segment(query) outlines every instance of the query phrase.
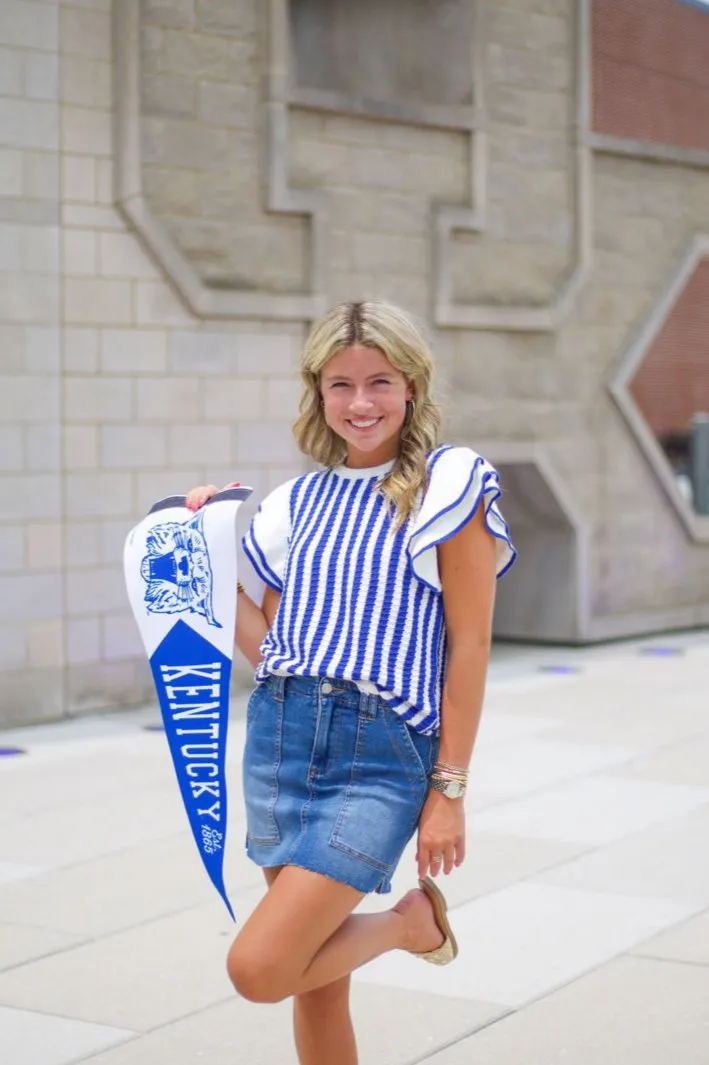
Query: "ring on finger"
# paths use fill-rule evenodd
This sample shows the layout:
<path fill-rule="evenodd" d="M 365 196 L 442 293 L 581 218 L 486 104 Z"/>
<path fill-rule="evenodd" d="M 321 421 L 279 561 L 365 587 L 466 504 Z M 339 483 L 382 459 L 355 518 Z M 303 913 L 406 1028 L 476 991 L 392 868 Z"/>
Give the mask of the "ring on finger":
<path fill-rule="evenodd" d="M 430 859 L 431 863 L 440 863 L 442 860 L 442 858 L 438 856 L 435 856 Z"/>

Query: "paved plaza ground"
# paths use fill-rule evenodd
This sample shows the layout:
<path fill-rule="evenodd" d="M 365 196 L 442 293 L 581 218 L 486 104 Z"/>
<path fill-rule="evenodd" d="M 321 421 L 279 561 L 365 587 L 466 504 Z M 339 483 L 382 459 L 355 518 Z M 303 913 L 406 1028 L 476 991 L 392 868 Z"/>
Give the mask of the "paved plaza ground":
<path fill-rule="evenodd" d="M 498 649 L 493 662 L 468 803 L 470 835 L 468 862 L 445 882 L 462 955 L 442 971 L 398 951 L 357 972 L 352 996 L 363 1065 L 709 1065 L 709 633 L 578 651 Z M 0 1063 L 8 1065 L 293 1065 L 289 1003 L 257 1007 L 233 995 L 223 963 L 233 926 L 202 870 L 186 826 L 163 734 L 143 727 L 158 718 L 154 708 L 2 733 L 0 744 L 22 746 L 26 755 L 0 758 Z M 261 873 L 244 858 L 240 771 L 244 699 L 238 699 L 230 735 L 231 824 L 227 849 L 228 885 L 238 920 L 243 920 L 262 892 Z M 392 896 L 365 902 L 363 909 L 383 909 L 416 882 L 412 848 L 400 864 Z"/>

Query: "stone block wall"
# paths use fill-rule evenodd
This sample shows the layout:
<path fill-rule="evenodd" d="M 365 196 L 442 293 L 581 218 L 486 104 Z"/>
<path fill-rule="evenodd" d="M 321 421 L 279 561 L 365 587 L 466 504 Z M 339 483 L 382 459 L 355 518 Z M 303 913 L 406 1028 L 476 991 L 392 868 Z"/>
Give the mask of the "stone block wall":
<path fill-rule="evenodd" d="M 357 116 L 320 114 L 294 108 L 290 123 L 291 179 L 294 185 L 327 187 L 330 223 L 328 265 L 328 301 L 333 302 L 360 294 L 377 294 L 400 303 L 422 317 L 427 315 L 431 280 L 428 224 L 432 201 L 463 203 L 468 187 L 469 150 L 468 139 L 463 133 L 372 121 Z"/>
<path fill-rule="evenodd" d="M 219 0 L 205 0 L 173 9 L 169 4 L 149 2 L 142 7 L 141 37 L 142 149 L 144 186 L 148 202 L 180 249 L 208 284 L 239 289 L 297 293 L 306 283 L 307 232 L 303 217 L 276 216 L 265 211 L 263 200 L 263 111 L 262 88 L 267 59 L 267 31 L 264 8 L 253 0 L 230 3 Z"/>
<path fill-rule="evenodd" d="M 60 317 L 60 125 L 58 54 L 61 26 L 56 4 L 9 2 L 0 10 L 0 479 L 3 501 L 0 523 L 0 674 L 2 678 L 2 703 L 9 708 L 0 719 L 40 703 L 49 717 L 61 714 L 65 595 L 62 552 Z"/>
<path fill-rule="evenodd" d="M 471 47 L 471 109 L 439 121 L 424 102 L 421 118 L 393 115 L 394 101 L 350 101 L 329 108 L 300 97 L 273 56 L 273 13 L 288 11 L 279 0 L 146 0 L 140 7 L 139 164 L 144 203 L 209 294 L 247 294 L 234 314 L 195 314 L 170 268 L 118 204 L 117 165 L 126 146 L 116 138 L 115 42 L 110 0 L 5 0 L 0 13 L 0 485 L 0 723 L 37 720 L 144 700 L 151 690 L 123 589 L 121 554 L 124 535 L 154 499 L 204 481 L 242 480 L 256 489 L 245 517 L 268 490 L 306 468 L 289 432 L 299 400 L 296 369 L 308 315 L 276 302 L 282 297 L 315 297 L 323 303 L 375 294 L 396 300 L 426 321 L 436 350 L 448 439 L 476 446 L 513 473 L 533 464 L 537 481 L 510 475 L 520 497 L 508 501 L 522 534 L 543 537 L 549 513 L 573 548 L 554 595 L 578 594 L 579 623 L 554 637 L 580 641 L 709 619 L 709 549 L 689 536 L 606 388 L 639 325 L 652 311 L 693 234 L 709 231 L 709 161 L 650 158 L 594 141 L 584 125 L 583 93 L 591 90 L 579 42 L 590 0 L 476 0 L 477 36 Z M 540 603 L 532 586 L 519 615 L 508 633 L 534 635 Z M 522 488 L 545 481 L 557 503 L 538 509 Z M 569 277 L 577 279 L 568 300 L 558 298 Z M 446 236 L 437 237 L 443 216 L 454 219 Z"/>
<path fill-rule="evenodd" d="M 246 515 L 266 492 L 303 468 L 289 431 L 298 406 L 292 382 L 304 325 L 257 320 L 205 325 L 183 307 L 158 264 L 150 260 L 114 205 L 113 174 L 114 150 L 110 3 L 99 0 L 70 4 L 15 0 L 0 11 L 0 479 L 4 498 L 0 526 L 0 723 L 5 725 L 137 702 L 150 696 L 150 684 L 122 583 L 122 546 L 127 531 L 156 498 L 208 480 L 223 484 L 237 477 L 256 489 Z M 168 4 L 165 18 L 177 18 L 176 5 Z"/>
<path fill-rule="evenodd" d="M 573 132 L 575 116 L 575 17 L 572 3 L 521 3 L 487 4 L 484 13 L 485 50 L 477 62 L 484 61 L 484 75 L 478 75 L 487 132 L 487 161 L 481 165 L 486 205 L 483 231 L 457 234 L 452 248 L 454 297 L 462 303 L 547 305 L 572 265 L 576 235 L 574 222 L 576 181 Z"/>

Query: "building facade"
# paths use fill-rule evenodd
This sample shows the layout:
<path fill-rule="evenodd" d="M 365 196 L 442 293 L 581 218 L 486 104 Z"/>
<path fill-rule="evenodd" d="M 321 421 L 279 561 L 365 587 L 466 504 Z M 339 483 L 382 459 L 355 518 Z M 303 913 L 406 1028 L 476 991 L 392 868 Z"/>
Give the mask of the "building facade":
<path fill-rule="evenodd" d="M 377 295 L 399 302 L 427 323 L 436 355 L 448 441 L 470 444 L 500 467 L 520 561 L 499 589 L 496 626 L 501 637 L 580 643 L 709 622 L 709 517 L 697 506 L 696 467 L 678 469 L 668 434 L 692 457 L 694 422 L 709 406 L 709 6 L 674 0 L 277 0 L 2 0 L 0 7 L 0 577 L 0 723 L 9 724 L 140 702 L 150 694 L 149 678 L 122 584 L 124 535 L 155 499 L 205 481 L 250 483 L 255 498 L 306 468 L 289 431 L 297 411 L 299 350 L 310 321 L 335 300 Z"/>

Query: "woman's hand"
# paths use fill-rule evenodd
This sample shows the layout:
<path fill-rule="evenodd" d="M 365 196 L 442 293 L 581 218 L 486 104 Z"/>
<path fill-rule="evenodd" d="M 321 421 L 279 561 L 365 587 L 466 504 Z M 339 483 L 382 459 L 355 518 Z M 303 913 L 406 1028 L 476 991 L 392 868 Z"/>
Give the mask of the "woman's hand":
<path fill-rule="evenodd" d="M 447 876 L 456 867 L 461 865 L 465 857 L 465 814 L 463 799 L 450 799 L 436 790 L 431 790 L 425 803 L 419 823 L 417 852 L 418 874 L 421 880 L 429 873 L 433 878 L 442 870 Z"/>
<path fill-rule="evenodd" d="M 195 511 L 199 509 L 210 499 L 220 491 L 214 484 L 203 486 L 198 486 L 190 490 L 186 495 L 185 504 L 188 509 Z"/>
<path fill-rule="evenodd" d="M 215 485 L 199 486 L 190 490 L 187 494 L 185 504 L 188 509 L 195 510 L 199 509 L 210 499 L 221 491 L 231 488 L 240 487 L 241 482 L 231 482 L 222 489 L 218 489 Z"/>

